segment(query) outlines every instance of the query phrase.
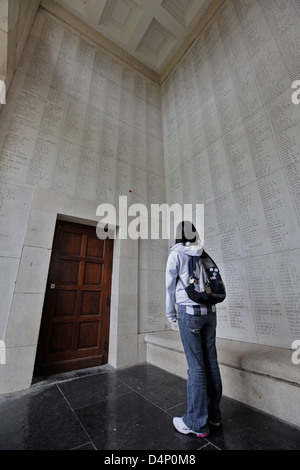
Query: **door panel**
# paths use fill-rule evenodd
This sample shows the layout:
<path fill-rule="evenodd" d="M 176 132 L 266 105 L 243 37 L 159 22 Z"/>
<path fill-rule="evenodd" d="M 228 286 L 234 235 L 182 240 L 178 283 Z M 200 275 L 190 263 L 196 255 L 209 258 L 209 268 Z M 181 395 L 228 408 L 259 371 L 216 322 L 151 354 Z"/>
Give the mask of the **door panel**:
<path fill-rule="evenodd" d="M 58 222 L 55 234 L 44 305 L 36 362 L 35 374 L 48 374 L 105 364 L 108 359 L 108 348 L 111 282 L 113 245 L 113 240 L 98 240 L 95 228 L 69 223 Z"/>

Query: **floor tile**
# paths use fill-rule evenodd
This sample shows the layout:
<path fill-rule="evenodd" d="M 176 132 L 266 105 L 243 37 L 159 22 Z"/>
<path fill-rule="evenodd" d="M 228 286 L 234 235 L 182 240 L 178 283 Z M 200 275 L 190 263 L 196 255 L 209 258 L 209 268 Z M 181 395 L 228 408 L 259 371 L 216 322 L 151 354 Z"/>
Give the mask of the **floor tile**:
<path fill-rule="evenodd" d="M 130 388 L 117 379 L 115 372 L 100 373 L 102 374 L 84 376 L 71 381 L 59 383 L 58 386 L 72 408 L 75 409 L 95 403 L 99 401 L 102 401 L 115 396 L 130 392 Z"/>
<path fill-rule="evenodd" d="M 224 424 L 222 429 L 216 429 L 212 430 L 208 440 L 217 447 L 223 450 L 300 450 L 300 429 L 283 422 L 269 415 L 249 407 L 243 404 L 223 396 L 221 406 Z"/>
<path fill-rule="evenodd" d="M 57 450 L 70 449 L 86 443 L 90 440 L 65 400 L 56 386 L 48 386 L 42 390 L 36 391 L 30 394 L 21 394 L 16 398 L 4 400 L 0 399 L 0 450 Z"/>
<path fill-rule="evenodd" d="M 183 379 L 153 366 L 147 364 L 145 365 L 139 365 L 131 367 L 125 370 L 117 371 L 117 377 L 123 382 L 158 406 L 164 410 L 186 401 L 186 381 Z"/>
<path fill-rule="evenodd" d="M 194 450 L 200 448 L 203 443 L 199 443 L 199 439 L 188 436 L 184 436 L 174 431 L 171 418 L 159 408 L 146 399 L 135 392 L 113 398 L 87 407 L 82 408 L 76 411 L 77 416 L 98 449 L 107 450 L 119 449 L 120 450 L 140 450 L 163 449 L 183 449 Z"/>

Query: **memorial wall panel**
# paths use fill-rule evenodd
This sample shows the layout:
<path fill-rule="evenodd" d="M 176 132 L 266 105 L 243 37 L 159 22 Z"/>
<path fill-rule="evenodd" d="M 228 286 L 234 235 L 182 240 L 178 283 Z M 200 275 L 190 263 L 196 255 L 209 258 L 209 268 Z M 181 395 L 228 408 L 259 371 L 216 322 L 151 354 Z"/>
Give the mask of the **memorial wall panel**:
<path fill-rule="evenodd" d="M 162 123 L 160 86 L 151 81 L 108 54 L 94 43 L 55 17 L 41 9 L 38 13 L 9 93 L 6 104 L 0 116 L 0 166 L 2 187 L 0 197 L 0 252 L 2 256 L 20 257 L 32 195 L 35 188 L 47 189 L 58 195 L 70 195 L 79 205 L 81 200 L 114 204 L 118 210 L 119 196 L 128 196 L 128 206 L 134 203 L 141 203 L 150 208 L 150 203 L 165 203 L 165 189 Z M 164 275 L 161 263 L 162 256 L 155 256 L 153 245 L 144 244 L 145 256 L 140 272 L 142 287 L 145 291 L 145 301 L 142 305 L 140 328 L 144 331 L 158 330 L 165 327 L 164 292 L 151 288 L 152 280 L 164 282 Z M 0 330 L 0 339 L 5 334 Z"/>
<path fill-rule="evenodd" d="M 200 34 L 198 39 L 163 85 L 163 119 L 167 199 L 169 203 L 179 202 L 205 204 L 205 247 L 220 265 L 227 287 L 227 299 L 218 308 L 218 333 L 220 337 L 290 348 L 292 340 L 300 338 L 299 267 L 300 233 L 299 223 L 300 193 L 300 107 L 292 103 L 292 82 L 300 78 L 300 10 L 298 1 L 226 0 L 215 16 Z"/>

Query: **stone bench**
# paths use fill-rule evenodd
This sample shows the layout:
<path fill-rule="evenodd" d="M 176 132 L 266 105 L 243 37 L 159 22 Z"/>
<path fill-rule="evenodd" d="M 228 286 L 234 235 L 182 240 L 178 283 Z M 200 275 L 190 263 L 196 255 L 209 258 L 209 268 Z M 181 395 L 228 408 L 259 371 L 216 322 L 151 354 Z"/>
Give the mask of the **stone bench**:
<path fill-rule="evenodd" d="M 291 350 L 223 339 L 217 339 L 218 360 L 222 377 L 224 395 L 239 401 L 295 425 L 300 427 L 300 365 L 293 364 Z M 162 368 L 183 378 L 187 378 L 187 365 L 179 333 L 177 330 L 145 334 L 147 357 L 147 362 Z"/>

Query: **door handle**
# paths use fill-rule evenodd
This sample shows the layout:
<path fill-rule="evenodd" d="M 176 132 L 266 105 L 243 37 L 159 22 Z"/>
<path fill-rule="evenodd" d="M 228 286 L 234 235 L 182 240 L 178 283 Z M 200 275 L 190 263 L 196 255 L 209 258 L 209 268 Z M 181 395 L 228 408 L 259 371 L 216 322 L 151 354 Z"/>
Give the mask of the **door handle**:
<path fill-rule="evenodd" d="M 50 289 L 55 289 L 56 285 L 55 284 L 51 284 L 50 287 Z"/>

